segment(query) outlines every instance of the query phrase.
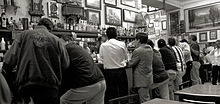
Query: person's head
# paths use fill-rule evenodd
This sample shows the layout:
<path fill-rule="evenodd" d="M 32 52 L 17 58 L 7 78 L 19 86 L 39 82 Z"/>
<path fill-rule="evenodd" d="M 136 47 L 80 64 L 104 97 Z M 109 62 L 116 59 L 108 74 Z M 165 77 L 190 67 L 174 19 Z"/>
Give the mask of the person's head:
<path fill-rule="evenodd" d="M 166 46 L 166 41 L 163 39 L 159 39 L 157 43 L 159 48 L 163 48 L 162 47 Z"/>
<path fill-rule="evenodd" d="M 217 40 L 216 43 L 216 47 L 219 48 L 220 48 L 220 40 Z"/>
<path fill-rule="evenodd" d="M 107 28 L 106 34 L 107 34 L 108 39 L 116 39 L 117 35 L 117 31 L 116 28 L 112 27 L 108 27 L 110 28 Z"/>
<path fill-rule="evenodd" d="M 197 36 L 193 35 L 192 35 L 190 36 L 189 37 L 189 43 L 193 42 L 192 41 L 196 42 L 197 40 Z"/>
<path fill-rule="evenodd" d="M 176 41 L 175 38 L 168 38 L 168 43 L 170 47 L 171 45 L 171 47 L 176 45 Z"/>
<path fill-rule="evenodd" d="M 41 18 L 38 23 L 38 26 L 45 26 L 48 30 L 52 30 L 53 28 L 53 23 L 50 19 L 46 18 Z"/>
<path fill-rule="evenodd" d="M 183 39 L 179 42 L 184 42 L 188 43 L 189 42 L 185 39 Z"/>
<path fill-rule="evenodd" d="M 151 46 L 153 48 L 154 48 L 154 44 L 152 40 L 148 39 L 147 44 Z"/>
<path fill-rule="evenodd" d="M 144 44 L 147 43 L 148 39 L 148 34 L 144 33 L 137 33 L 136 36 L 136 40 L 138 40 L 140 44 Z"/>

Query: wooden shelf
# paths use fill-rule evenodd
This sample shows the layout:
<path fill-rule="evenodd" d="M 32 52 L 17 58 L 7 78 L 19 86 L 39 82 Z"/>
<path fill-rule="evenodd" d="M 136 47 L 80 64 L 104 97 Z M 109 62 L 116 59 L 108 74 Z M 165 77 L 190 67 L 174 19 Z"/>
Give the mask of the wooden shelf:
<path fill-rule="evenodd" d="M 135 36 L 117 36 L 118 39 L 135 39 Z"/>
<path fill-rule="evenodd" d="M 71 31 L 72 32 L 75 32 L 77 34 L 77 38 L 97 38 L 98 36 L 98 32 L 96 32 L 90 31 L 92 32 L 88 31 L 84 31 L 70 30 L 53 30 L 52 33 L 59 36 L 62 35 L 72 35 Z"/>

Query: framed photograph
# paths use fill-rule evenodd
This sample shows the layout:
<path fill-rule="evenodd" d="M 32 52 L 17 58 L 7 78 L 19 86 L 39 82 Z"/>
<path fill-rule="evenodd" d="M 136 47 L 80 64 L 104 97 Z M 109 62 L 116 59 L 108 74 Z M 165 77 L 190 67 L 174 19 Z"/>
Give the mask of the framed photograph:
<path fill-rule="evenodd" d="M 74 5 L 78 5 L 78 6 L 82 7 L 82 0 L 56 0 L 58 4 L 59 3 L 70 3 Z"/>
<path fill-rule="evenodd" d="M 115 7 L 108 5 L 110 6 L 106 5 L 105 8 L 105 22 L 107 25 L 111 25 L 120 26 L 122 25 L 122 9 L 120 8 Z"/>
<path fill-rule="evenodd" d="M 91 10 L 87 10 L 87 21 L 89 24 L 100 25 L 101 25 L 100 12 L 100 11 Z"/>
<path fill-rule="evenodd" d="M 210 31 L 209 37 L 211 41 L 212 40 L 218 39 L 217 38 L 217 30 L 214 30 Z"/>
<path fill-rule="evenodd" d="M 199 33 L 199 41 L 202 42 L 207 41 L 207 32 L 201 32 L 203 33 Z"/>
<path fill-rule="evenodd" d="M 220 12 L 220 1 L 219 3 L 215 3 L 201 6 L 193 8 L 187 9 L 184 11 L 185 16 L 186 28 L 186 32 L 202 31 L 216 29 L 220 28 L 220 16 L 218 15 Z"/>
<path fill-rule="evenodd" d="M 85 0 L 85 6 L 89 8 L 97 9 L 101 10 L 101 0 Z"/>
<path fill-rule="evenodd" d="M 48 3 L 48 17 L 55 18 L 59 18 L 58 15 L 59 17 L 58 12 L 58 3 L 54 2 L 56 1 L 51 1 L 49 2 Z"/>
<path fill-rule="evenodd" d="M 123 12 L 123 20 L 126 22 L 136 22 L 135 19 L 137 14 L 138 13 L 130 10 L 128 10 L 124 9 Z"/>
<path fill-rule="evenodd" d="M 161 22 L 162 26 L 162 30 L 166 30 L 167 28 L 167 26 L 166 21 L 163 21 Z"/>
<path fill-rule="evenodd" d="M 154 23 L 149 23 L 148 27 L 151 28 L 153 28 L 154 27 Z"/>
<path fill-rule="evenodd" d="M 126 5 L 132 7 L 134 7 L 135 9 L 137 0 L 121 0 L 121 4 Z"/>
<path fill-rule="evenodd" d="M 117 0 L 104 0 L 105 3 L 108 4 L 116 6 L 117 4 Z"/>

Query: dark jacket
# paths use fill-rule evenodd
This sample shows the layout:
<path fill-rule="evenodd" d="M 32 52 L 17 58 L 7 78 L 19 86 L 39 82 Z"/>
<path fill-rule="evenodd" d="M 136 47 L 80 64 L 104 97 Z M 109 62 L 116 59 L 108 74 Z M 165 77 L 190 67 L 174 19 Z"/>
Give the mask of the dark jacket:
<path fill-rule="evenodd" d="M 155 83 L 159 83 L 164 81 L 169 78 L 168 75 L 168 74 L 165 69 L 165 66 L 164 66 L 160 52 L 154 49 L 153 48 L 154 53 L 153 51 L 153 82 Z"/>
<path fill-rule="evenodd" d="M 104 80 L 104 77 L 101 71 L 97 65 L 94 62 L 92 58 L 88 52 L 80 46 L 74 43 L 70 43 L 66 45 L 66 48 L 69 54 L 70 60 L 70 66 L 66 71 L 64 74 L 64 80 L 63 84 L 71 88 L 77 88 L 86 86 L 94 84 L 102 80 Z"/>
<path fill-rule="evenodd" d="M 193 42 L 190 44 L 191 52 L 191 54 L 193 61 L 199 61 L 200 59 L 200 58 L 199 54 L 198 54 L 195 53 L 191 50 L 197 51 L 199 53 L 200 49 L 199 45 L 197 44 L 199 43 Z"/>
<path fill-rule="evenodd" d="M 176 70 L 177 70 L 176 61 L 177 63 L 176 58 L 174 51 L 172 50 L 173 49 L 167 46 L 165 46 L 159 49 L 159 50 L 161 54 L 162 58 L 162 60 L 165 66 L 165 70 L 171 70 L 169 69 Z"/>
<path fill-rule="evenodd" d="M 14 41 L 13 45 L 11 47 L 7 52 L 5 55 L 4 60 L 4 65 L 2 66 L 10 66 L 14 67 L 17 66 L 17 72 L 16 83 L 19 89 L 26 86 L 33 85 L 43 86 L 45 87 L 58 89 L 60 84 L 61 84 L 62 74 L 62 70 L 66 69 L 69 65 L 69 61 L 68 54 L 65 48 L 58 37 L 57 37 L 49 32 L 44 26 L 37 26 L 34 30 L 30 30 L 22 32 Z"/>

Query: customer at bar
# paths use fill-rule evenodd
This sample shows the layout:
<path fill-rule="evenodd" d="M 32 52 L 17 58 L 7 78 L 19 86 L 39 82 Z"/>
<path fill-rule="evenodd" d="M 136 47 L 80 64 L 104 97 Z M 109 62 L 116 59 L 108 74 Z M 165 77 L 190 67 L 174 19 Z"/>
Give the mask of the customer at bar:
<path fill-rule="evenodd" d="M 130 67 L 134 68 L 133 71 L 133 79 L 134 83 L 133 87 L 138 89 L 137 90 L 138 94 L 139 94 L 140 102 L 143 103 L 149 100 L 150 100 L 150 95 L 149 93 L 150 87 L 153 83 L 153 74 L 152 70 L 153 56 L 153 51 L 150 45 L 147 44 L 148 40 L 148 35 L 145 33 L 137 33 L 136 35 L 136 39 L 139 44 L 137 48 L 133 51 L 131 58 L 131 59 L 128 63 L 128 67 Z"/>
<path fill-rule="evenodd" d="M 117 30 L 113 27 L 109 27 L 106 32 L 108 40 L 104 43 L 101 44 L 99 53 L 100 55 L 100 60 L 103 64 L 104 68 L 104 74 L 106 81 L 107 88 L 106 91 L 105 100 L 105 104 L 108 104 L 108 100 L 122 96 L 128 95 L 128 83 L 127 76 L 125 68 L 127 59 L 127 52 L 128 54 L 127 48 L 124 42 L 123 42 L 116 40 L 117 34 Z"/>
<path fill-rule="evenodd" d="M 65 48 L 59 38 L 49 32 L 52 28 L 53 24 L 48 18 L 43 18 L 39 20 L 38 26 L 36 26 L 34 30 L 28 30 L 23 32 L 17 37 L 9 50 L 5 53 L 4 60 L 3 69 L 6 74 L 11 71 L 14 67 L 17 67 L 16 88 L 17 86 L 18 96 L 24 99 L 26 104 L 30 101 L 30 97 L 34 102 L 34 104 L 59 104 L 59 100 L 58 93 L 62 78 L 62 71 L 67 68 L 68 68 L 69 64 L 69 57 L 67 52 Z"/>
<path fill-rule="evenodd" d="M 177 69 L 177 74 L 175 86 L 175 91 L 179 90 L 179 86 L 182 82 L 182 78 L 185 73 L 186 68 L 186 64 L 185 63 L 182 49 L 178 46 L 178 43 L 176 39 L 172 38 L 168 38 L 168 42 L 169 46 L 173 49 L 176 57 Z"/>
<path fill-rule="evenodd" d="M 66 42 L 70 41 L 69 42 L 66 46 L 67 52 L 69 53 L 70 61 L 70 66 L 67 70 L 63 71 L 63 77 L 61 90 L 63 87 L 68 89 L 67 90 L 61 97 L 60 100 L 60 104 L 84 104 L 82 103 L 91 104 L 104 104 L 104 96 L 106 88 L 105 80 L 103 75 L 101 71 L 98 66 L 97 66 L 88 52 L 82 47 L 78 45 L 72 41 L 66 40 Z"/>
<path fill-rule="evenodd" d="M 169 97 L 169 90 L 168 86 L 169 78 L 168 74 L 165 69 L 165 67 L 162 60 L 162 57 L 159 51 L 155 49 L 154 48 L 154 44 L 152 40 L 148 39 L 148 42 L 147 43 L 152 47 L 153 51 L 153 66 L 152 64 L 153 70 L 153 85 L 150 87 L 154 88 L 154 86 L 158 88 L 160 97 L 163 99 L 167 99 L 167 100 L 171 99 Z"/>
<path fill-rule="evenodd" d="M 190 49 L 190 45 L 189 45 L 187 40 L 185 39 L 181 40 L 179 43 L 179 47 L 182 49 L 185 63 L 186 63 L 186 71 L 183 77 L 182 78 L 183 82 L 188 81 L 192 80 L 191 79 L 190 77 L 190 73 L 192 66 L 192 58 Z"/>
<path fill-rule="evenodd" d="M 217 81 L 220 75 L 220 40 L 217 40 L 216 43 L 216 48 L 210 52 L 210 56 L 212 57 L 212 61 L 211 62 L 213 67 L 212 70 L 212 85 L 217 85 Z"/>
<path fill-rule="evenodd" d="M 176 83 L 177 71 L 176 60 L 174 50 L 173 52 L 172 48 L 168 47 L 165 40 L 163 39 L 159 39 L 157 43 L 159 48 L 159 50 L 161 54 L 163 63 L 164 63 L 165 69 L 166 70 L 167 70 L 169 77 L 169 92 L 170 100 L 174 100 L 174 94 L 175 90 L 174 88 Z"/>
<path fill-rule="evenodd" d="M 197 37 L 195 35 L 191 35 L 190 37 L 189 35 L 189 41 L 190 45 L 191 55 L 193 60 L 192 64 L 192 68 L 190 74 L 191 79 L 192 83 L 192 85 L 201 84 L 201 79 L 199 74 L 199 70 L 201 65 L 199 61 L 200 59 L 200 55 L 199 57 L 200 53 L 200 48 L 197 42 Z"/>

